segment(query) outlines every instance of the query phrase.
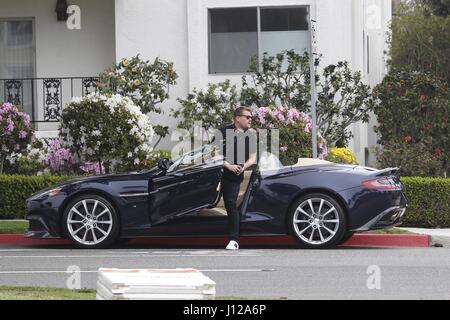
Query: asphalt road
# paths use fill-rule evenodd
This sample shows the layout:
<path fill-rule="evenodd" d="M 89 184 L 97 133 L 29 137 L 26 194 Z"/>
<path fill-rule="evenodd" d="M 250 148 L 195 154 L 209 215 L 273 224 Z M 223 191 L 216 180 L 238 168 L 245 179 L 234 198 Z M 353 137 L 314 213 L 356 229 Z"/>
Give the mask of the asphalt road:
<path fill-rule="evenodd" d="M 81 288 L 95 288 L 98 268 L 103 267 L 128 268 L 179 268 L 190 267 L 199 269 L 216 282 L 217 296 L 230 296 L 250 298 L 327 299 L 450 299 L 450 247 L 434 248 L 344 248 L 329 250 L 304 250 L 284 248 L 266 248 L 242 249 L 237 252 L 231 252 L 218 248 L 194 248 L 128 247 L 105 250 L 79 250 L 62 247 L 11 247 L 2 246 L 0 250 L 0 285 L 66 287 L 68 279 L 74 280 L 73 273 L 67 273 L 69 266 L 76 266 L 80 271 Z"/>

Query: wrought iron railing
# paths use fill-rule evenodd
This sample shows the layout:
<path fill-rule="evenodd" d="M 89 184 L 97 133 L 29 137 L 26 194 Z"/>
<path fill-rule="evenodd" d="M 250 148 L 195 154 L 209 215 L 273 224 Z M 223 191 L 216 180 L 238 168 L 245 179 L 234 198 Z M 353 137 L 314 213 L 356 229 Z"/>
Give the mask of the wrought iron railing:
<path fill-rule="evenodd" d="M 59 123 L 63 106 L 74 97 L 80 97 L 97 91 L 97 77 L 49 77 L 47 78 L 33 78 L 11 79 L 0 79 L 0 102 L 8 102 L 22 106 L 25 112 L 29 113 L 31 118 L 34 123 Z"/>

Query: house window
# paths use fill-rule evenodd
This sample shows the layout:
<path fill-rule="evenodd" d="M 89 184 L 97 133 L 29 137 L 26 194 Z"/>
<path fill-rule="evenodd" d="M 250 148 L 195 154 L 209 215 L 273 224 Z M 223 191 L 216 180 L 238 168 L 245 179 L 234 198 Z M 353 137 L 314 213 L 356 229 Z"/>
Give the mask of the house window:
<path fill-rule="evenodd" d="M 214 9 L 210 10 L 210 52 L 209 62 L 210 64 L 210 73 L 237 73 L 247 71 L 249 62 L 252 57 L 258 54 L 257 12 L 257 8 L 244 8 L 242 9 Z"/>
<path fill-rule="evenodd" d="M 19 20 L 12 19 L 10 20 L 0 20 L 0 78 L 25 78 L 34 77 L 35 61 L 35 52 L 33 26 L 33 20 Z"/>
<path fill-rule="evenodd" d="M 284 50 L 289 50 L 293 49 L 300 54 L 305 50 L 310 52 L 310 38 L 308 9 L 304 7 L 256 8 L 209 9 L 209 73 L 242 73 L 248 71 L 251 57 L 261 57 L 266 51 L 269 55 L 274 55 Z"/>
<path fill-rule="evenodd" d="M 26 79 L 35 77 L 35 62 L 36 58 L 35 53 L 34 21 L 31 19 L 15 19 L 0 19 L 0 101 L 7 101 L 23 107 L 23 110 L 31 115 L 33 111 L 32 105 L 33 97 L 33 82 Z"/>

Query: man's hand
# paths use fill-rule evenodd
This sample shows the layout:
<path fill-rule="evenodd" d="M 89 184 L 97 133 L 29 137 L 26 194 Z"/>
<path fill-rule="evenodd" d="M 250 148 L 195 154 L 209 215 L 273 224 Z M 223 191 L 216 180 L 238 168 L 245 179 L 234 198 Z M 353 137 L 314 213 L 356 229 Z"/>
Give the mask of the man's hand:
<path fill-rule="evenodd" d="M 242 167 L 238 165 L 234 165 L 227 163 L 225 163 L 225 168 L 230 171 L 237 175 L 239 175 L 243 172 L 243 168 Z"/>

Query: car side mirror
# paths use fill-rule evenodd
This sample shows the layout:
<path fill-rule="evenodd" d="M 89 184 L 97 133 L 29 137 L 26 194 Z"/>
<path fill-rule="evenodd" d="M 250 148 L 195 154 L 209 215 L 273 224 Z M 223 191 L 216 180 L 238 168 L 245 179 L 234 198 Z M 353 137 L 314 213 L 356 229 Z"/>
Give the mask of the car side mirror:
<path fill-rule="evenodd" d="M 171 162 L 169 159 L 165 158 L 162 158 L 158 160 L 157 164 L 159 169 L 163 171 L 164 172 L 168 172 L 166 171 L 170 168 Z"/>

